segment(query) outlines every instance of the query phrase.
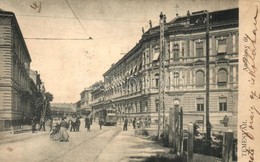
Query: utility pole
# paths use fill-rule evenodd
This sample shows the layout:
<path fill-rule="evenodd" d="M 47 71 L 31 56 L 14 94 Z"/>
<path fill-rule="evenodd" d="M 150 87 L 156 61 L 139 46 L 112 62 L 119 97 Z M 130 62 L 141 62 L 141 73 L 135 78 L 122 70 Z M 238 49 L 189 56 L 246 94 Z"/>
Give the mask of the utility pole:
<path fill-rule="evenodd" d="M 165 112 L 165 56 L 167 51 L 166 46 L 166 40 L 164 37 L 163 48 L 163 54 L 162 58 L 163 56 L 162 66 L 163 70 L 162 71 L 163 85 L 162 90 L 163 88 L 162 92 L 163 91 L 162 95 L 163 101 L 163 129 L 164 133 L 163 136 L 164 134 L 163 138 L 166 139 L 166 131 L 165 133 L 166 127 Z"/>
<path fill-rule="evenodd" d="M 210 147 L 211 149 L 211 142 L 210 144 L 211 136 L 211 128 L 209 118 L 209 80 L 210 82 L 209 77 L 209 15 L 208 11 L 205 11 L 206 17 L 206 135 L 207 145 L 207 149 L 209 153 L 211 152 Z"/>
<path fill-rule="evenodd" d="M 161 129 L 160 131 L 161 117 L 161 109 L 163 105 L 162 100 L 163 99 L 162 92 L 162 88 L 164 85 L 164 81 L 162 73 L 163 73 L 163 66 L 162 66 L 164 58 L 163 52 L 164 38 L 164 16 L 161 11 L 160 17 L 159 15 L 160 19 L 160 22 L 159 20 L 160 26 L 160 49 L 159 66 L 159 100 L 158 117 L 158 130 L 157 134 L 158 140 L 160 139 Z"/>

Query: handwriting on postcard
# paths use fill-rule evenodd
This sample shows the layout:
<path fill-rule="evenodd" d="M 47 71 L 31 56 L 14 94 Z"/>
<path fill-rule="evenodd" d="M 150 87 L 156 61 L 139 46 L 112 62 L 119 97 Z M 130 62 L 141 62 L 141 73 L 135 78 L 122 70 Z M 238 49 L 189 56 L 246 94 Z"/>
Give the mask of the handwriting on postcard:
<path fill-rule="evenodd" d="M 31 8 L 35 10 L 39 10 L 38 11 L 39 14 L 41 10 L 41 2 L 37 3 L 38 2 L 32 2 L 34 3 L 30 5 Z"/>
<path fill-rule="evenodd" d="M 258 14 L 258 6 L 256 6 L 255 13 L 254 17 L 252 18 L 253 20 L 253 24 L 249 24 L 251 29 L 250 28 L 251 32 L 243 34 L 243 69 L 248 75 L 249 90 L 248 93 L 251 105 L 250 105 L 245 109 L 249 111 L 249 115 L 246 118 L 240 125 L 240 130 L 242 134 L 241 145 L 242 157 L 246 157 L 249 162 L 253 162 L 255 160 L 254 156 L 255 152 L 255 145 L 249 145 L 248 142 L 249 140 L 254 141 L 256 137 L 254 131 L 257 126 L 255 122 L 254 124 L 255 118 L 260 116 L 260 108 L 258 108 L 255 104 L 260 101 L 260 92 L 257 92 L 255 85 L 257 83 L 256 76 L 257 69 L 255 59 L 256 61 L 257 53 L 257 36 L 258 28 L 257 30 L 258 20 L 257 22 Z"/>

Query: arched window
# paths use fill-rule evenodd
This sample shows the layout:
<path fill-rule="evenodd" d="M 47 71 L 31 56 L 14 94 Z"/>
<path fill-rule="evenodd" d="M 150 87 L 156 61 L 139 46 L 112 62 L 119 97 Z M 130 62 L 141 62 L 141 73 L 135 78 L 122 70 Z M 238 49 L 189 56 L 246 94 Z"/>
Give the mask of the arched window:
<path fill-rule="evenodd" d="M 226 86 L 227 82 L 227 73 L 226 69 L 220 69 L 218 72 L 218 85 L 221 86 Z"/>
<path fill-rule="evenodd" d="M 204 72 L 201 70 L 200 70 L 196 72 L 196 87 L 199 88 L 203 88 L 205 84 Z"/>

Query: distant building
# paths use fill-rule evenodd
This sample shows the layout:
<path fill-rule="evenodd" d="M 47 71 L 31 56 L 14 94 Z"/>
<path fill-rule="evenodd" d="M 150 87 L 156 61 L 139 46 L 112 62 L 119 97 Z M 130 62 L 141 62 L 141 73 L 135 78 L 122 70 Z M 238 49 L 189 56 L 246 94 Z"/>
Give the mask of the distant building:
<path fill-rule="evenodd" d="M 200 12 L 192 13 L 188 12 L 186 16 L 178 16 L 171 21 L 164 23 L 165 53 L 164 63 L 165 75 L 164 89 L 165 115 L 169 116 L 169 108 L 174 107 L 175 102 L 184 110 L 184 124 L 191 122 L 196 122 L 201 124 L 205 129 L 206 76 L 206 21 L 204 12 Z M 92 90 L 92 95 L 94 98 L 92 104 L 93 110 L 112 107 L 117 110 L 119 118 L 124 116 L 142 118 L 150 116 L 153 123 L 158 123 L 159 97 L 159 85 L 160 31 L 160 26 L 151 27 L 149 30 L 143 34 L 141 40 L 122 58 L 103 74 L 104 82 L 101 88 Z M 210 122 L 214 130 L 237 129 L 238 77 L 238 52 L 239 46 L 238 41 L 239 37 L 238 28 L 238 8 L 219 11 L 209 12 L 210 19 L 209 46 L 209 52 L 210 58 L 209 63 L 210 79 L 210 101 L 209 99 Z M 228 124 L 225 125 L 224 118 L 228 119 Z"/>
<path fill-rule="evenodd" d="M 92 110 L 90 105 L 91 97 L 91 93 L 92 89 L 90 88 L 85 88 L 80 94 L 80 109 L 81 115 L 83 112 L 83 114 L 87 113 L 87 114 L 91 112 Z"/>
<path fill-rule="evenodd" d="M 76 104 L 74 103 L 51 103 L 51 108 L 52 116 L 63 116 L 72 114 L 76 114 Z"/>
<path fill-rule="evenodd" d="M 26 45 L 21 31 L 14 13 L 10 12 L 0 11 L 0 75 L 0 130 L 4 130 L 12 128 L 14 129 L 20 126 L 23 120 L 24 115 L 30 112 L 30 96 L 31 98 L 30 89 L 30 68 L 31 58 Z"/>
<path fill-rule="evenodd" d="M 105 91 L 104 86 L 104 82 L 98 82 L 92 85 L 92 87 L 91 96 L 92 94 L 91 104 L 92 110 L 99 111 L 103 109 L 109 108 L 110 107 L 105 107 L 105 102 L 104 97 L 105 99 L 104 93 Z"/>

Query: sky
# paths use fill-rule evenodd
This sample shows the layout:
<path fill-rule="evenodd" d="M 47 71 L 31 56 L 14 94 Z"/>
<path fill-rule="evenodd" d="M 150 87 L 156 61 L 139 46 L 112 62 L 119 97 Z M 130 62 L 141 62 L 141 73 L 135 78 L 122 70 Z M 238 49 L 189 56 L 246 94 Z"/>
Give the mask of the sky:
<path fill-rule="evenodd" d="M 83 90 L 96 82 L 103 79 L 103 74 L 126 53 L 132 49 L 140 39 L 142 35 L 142 26 L 146 32 L 149 27 L 149 20 L 151 20 L 153 26 L 159 25 L 159 16 L 160 12 L 166 13 L 167 21 L 171 20 L 175 17 L 177 12 L 180 16 L 186 15 L 187 11 L 193 12 L 201 10 L 213 11 L 238 7 L 238 0 L 141 0 L 40 0 L 0 0 L 0 8 L 4 10 L 14 12 L 16 16 L 32 60 L 31 65 L 31 69 L 40 72 L 41 78 L 47 91 L 53 94 L 54 98 L 53 102 L 77 102 L 80 98 L 80 94 Z M 90 36 L 94 40 L 87 40 Z"/>

